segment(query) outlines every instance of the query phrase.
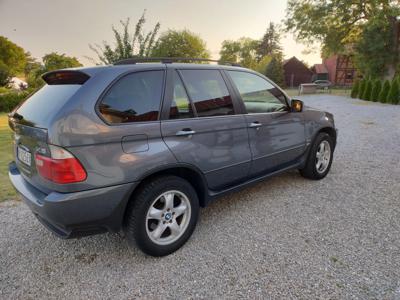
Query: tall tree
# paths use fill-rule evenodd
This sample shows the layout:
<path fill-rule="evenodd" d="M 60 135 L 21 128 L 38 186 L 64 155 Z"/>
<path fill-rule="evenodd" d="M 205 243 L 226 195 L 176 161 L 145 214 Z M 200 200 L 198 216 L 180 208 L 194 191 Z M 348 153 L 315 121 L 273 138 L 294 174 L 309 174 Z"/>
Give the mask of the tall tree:
<path fill-rule="evenodd" d="M 82 65 L 78 60 L 77 58 L 73 57 L 66 56 L 65 54 L 59 54 L 55 52 L 54 52 L 47 54 L 42 58 L 43 62 L 43 71 L 46 72 L 59 69 L 78 67 L 81 67 Z"/>
<path fill-rule="evenodd" d="M 239 63 L 245 67 L 254 69 L 257 65 L 257 52 L 259 44 L 259 41 L 249 38 L 243 37 L 236 41 L 226 40 L 222 42 L 222 46 L 220 52 L 220 60 L 225 61 Z"/>
<path fill-rule="evenodd" d="M 282 53 L 282 49 L 280 43 L 281 34 L 279 28 L 272 22 L 270 22 L 268 27 L 265 33 L 260 42 L 259 46 L 257 50 L 258 59 L 260 60 L 265 56 L 272 56 L 276 54 L 280 54 Z"/>
<path fill-rule="evenodd" d="M 188 58 L 192 57 L 197 58 L 209 58 L 210 54 L 206 47 L 205 41 L 199 36 L 187 30 L 178 31 L 176 30 L 169 30 L 162 34 L 151 53 L 153 57 L 184 57 Z"/>
<path fill-rule="evenodd" d="M 111 27 L 114 34 L 115 43 L 114 47 L 104 40 L 102 46 L 98 44 L 88 46 L 96 53 L 100 62 L 104 64 L 111 64 L 119 60 L 135 57 L 149 57 L 156 43 L 156 39 L 160 28 L 160 23 L 156 24 L 153 29 L 146 33 L 144 31 L 144 26 L 146 22 L 145 15 L 145 10 L 136 24 L 134 33 L 132 35 L 129 28 L 130 22 L 129 18 L 125 21 L 120 21 L 122 28 L 120 31 L 113 26 Z"/>
<path fill-rule="evenodd" d="M 7 67 L 9 75 L 14 76 L 23 73 L 26 62 L 26 58 L 24 49 L 14 43 L 10 41 L 4 36 L 0 36 L 0 60 L 3 64 L 3 68 Z"/>
<path fill-rule="evenodd" d="M 266 68 L 265 73 L 265 75 L 273 81 L 278 85 L 280 86 L 284 86 L 285 84 L 284 79 L 284 75 L 283 64 L 282 59 L 280 55 L 275 55 L 272 59 L 271 61 Z"/>
<path fill-rule="evenodd" d="M 386 73 L 394 74 L 394 68 L 398 60 L 398 53 L 399 47 L 397 33 L 399 29 L 399 23 L 396 18 L 400 13 L 400 2 L 388 0 L 370 0 L 360 1 L 332 0 L 328 1 L 324 0 L 288 0 L 286 23 L 286 30 L 294 32 L 299 40 L 307 43 L 320 42 L 323 48 L 323 54 L 355 52 L 361 58 L 356 61 L 361 62 L 365 58 L 370 58 L 367 63 L 373 67 L 362 64 L 358 65 L 364 73 L 374 76 L 381 76 L 380 71 L 383 67 Z M 369 47 L 363 47 L 373 36 L 379 40 L 378 47 L 374 48 L 375 43 L 369 44 Z M 382 51 L 391 55 L 382 59 Z M 383 33 L 383 37 L 375 36 L 378 31 Z"/>

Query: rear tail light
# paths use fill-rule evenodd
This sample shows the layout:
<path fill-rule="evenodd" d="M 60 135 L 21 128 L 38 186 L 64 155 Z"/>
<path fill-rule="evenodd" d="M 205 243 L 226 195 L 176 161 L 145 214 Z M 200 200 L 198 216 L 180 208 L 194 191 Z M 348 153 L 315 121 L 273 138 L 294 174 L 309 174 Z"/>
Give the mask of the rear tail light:
<path fill-rule="evenodd" d="M 56 146 L 49 145 L 51 157 L 45 156 L 38 153 L 35 154 L 35 160 L 37 169 L 39 174 L 43 177 L 49 180 L 59 184 L 63 184 L 81 182 L 86 179 L 87 175 L 85 170 L 77 158 L 74 157 L 71 153 L 64 149 Z"/>

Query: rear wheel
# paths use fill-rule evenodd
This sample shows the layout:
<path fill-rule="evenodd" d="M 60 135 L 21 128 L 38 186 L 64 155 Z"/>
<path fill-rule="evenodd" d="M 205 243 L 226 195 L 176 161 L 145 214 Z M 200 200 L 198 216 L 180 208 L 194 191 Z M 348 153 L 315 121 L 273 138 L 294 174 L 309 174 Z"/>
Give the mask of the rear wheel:
<path fill-rule="evenodd" d="M 167 255 L 177 250 L 188 240 L 195 228 L 198 219 L 199 205 L 197 194 L 191 185 L 185 180 L 179 177 L 173 176 L 163 176 L 151 181 L 141 188 L 132 203 L 128 208 L 127 223 L 126 221 L 125 232 L 128 241 L 133 242 L 145 253 L 154 256 L 162 256 Z"/>
<path fill-rule="evenodd" d="M 328 173 L 330 169 L 332 163 L 333 157 L 333 152 L 334 146 L 332 137 L 326 133 L 319 133 L 314 142 L 310 150 L 308 158 L 306 164 L 304 168 L 299 170 L 302 176 L 311 179 L 318 180 L 324 178 Z"/>

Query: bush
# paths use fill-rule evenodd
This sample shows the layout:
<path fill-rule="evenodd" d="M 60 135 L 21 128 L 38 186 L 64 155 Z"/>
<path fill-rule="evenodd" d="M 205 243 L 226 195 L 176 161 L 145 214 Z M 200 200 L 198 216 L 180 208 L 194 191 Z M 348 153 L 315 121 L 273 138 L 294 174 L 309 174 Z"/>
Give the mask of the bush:
<path fill-rule="evenodd" d="M 363 98 L 361 98 L 367 101 L 371 101 L 371 97 L 373 85 L 373 82 L 370 78 L 367 82 L 366 87 L 364 91 Z"/>
<path fill-rule="evenodd" d="M 392 83 L 391 87 L 388 94 L 386 101 L 387 103 L 398 104 L 400 95 L 399 86 L 399 82 L 396 80 L 395 79 Z"/>
<path fill-rule="evenodd" d="M 360 82 L 358 79 L 354 84 L 352 88 L 351 94 L 351 98 L 357 98 L 359 93 L 360 86 Z"/>
<path fill-rule="evenodd" d="M 19 104 L 29 95 L 31 91 L 27 91 L 19 92 L 11 91 L 11 92 L 0 94 L 0 112 L 10 112 Z"/>
<path fill-rule="evenodd" d="M 386 102 L 391 85 L 389 80 L 386 80 L 383 85 L 380 95 L 379 94 L 378 100 L 382 103 L 386 103 Z"/>
<path fill-rule="evenodd" d="M 377 102 L 379 100 L 379 96 L 381 92 L 382 88 L 382 84 L 380 80 L 378 79 L 374 82 L 371 95 L 371 100 L 375 102 Z"/>
<path fill-rule="evenodd" d="M 358 93 L 358 97 L 359 99 L 363 99 L 364 94 L 366 87 L 367 81 L 366 79 L 362 79 L 360 85 L 360 87 Z"/>

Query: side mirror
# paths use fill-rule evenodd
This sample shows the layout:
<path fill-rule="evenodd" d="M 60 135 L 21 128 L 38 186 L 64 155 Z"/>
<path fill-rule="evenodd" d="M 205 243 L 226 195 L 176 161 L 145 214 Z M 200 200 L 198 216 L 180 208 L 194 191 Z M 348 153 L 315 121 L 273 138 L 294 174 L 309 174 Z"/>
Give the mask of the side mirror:
<path fill-rule="evenodd" d="M 303 101 L 296 99 L 292 99 L 291 102 L 291 108 L 292 112 L 301 112 L 303 111 L 303 107 L 304 105 Z"/>

